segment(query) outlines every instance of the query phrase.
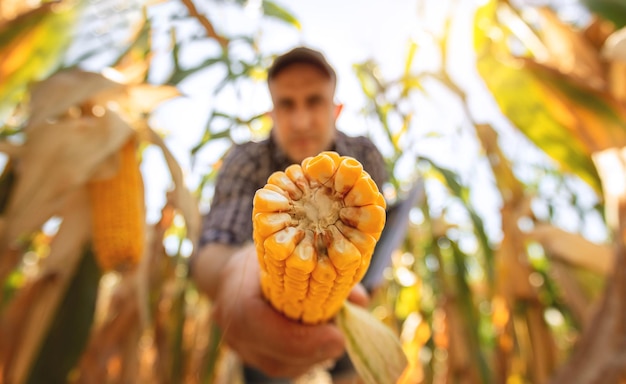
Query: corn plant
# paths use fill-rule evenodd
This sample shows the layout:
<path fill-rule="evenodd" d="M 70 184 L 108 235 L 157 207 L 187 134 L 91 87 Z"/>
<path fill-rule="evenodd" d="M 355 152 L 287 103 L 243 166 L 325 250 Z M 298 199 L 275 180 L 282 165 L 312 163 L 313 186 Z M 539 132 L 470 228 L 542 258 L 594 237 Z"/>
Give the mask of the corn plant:
<path fill-rule="evenodd" d="M 232 382 L 234 361 L 219 348 L 219 334 L 210 326 L 210 304 L 199 297 L 186 275 L 187 257 L 199 238 L 199 203 L 186 182 L 180 165 L 160 135 L 150 125 L 150 117 L 159 104 L 180 96 L 179 82 L 217 63 L 230 67 L 223 88 L 251 75 L 256 67 L 268 59 L 259 55 L 251 65 L 240 60 L 229 49 L 239 39 L 254 51 L 254 37 L 227 37 L 217 33 L 203 8 L 190 1 L 170 1 L 168 5 L 145 2 L 30 2 L 0 1 L 0 75 L 0 114 L 3 121 L 1 151 L 8 157 L 1 177 L 2 207 L 0 234 L 0 383 L 46 382 L 101 383 L 118 382 Z M 149 149 L 159 151 L 172 184 L 156 221 L 147 223 L 144 200 L 145 192 L 142 159 Z M 153 52 L 151 35 L 155 33 L 151 12 L 158 6 L 170 6 L 173 68 L 168 79 L 158 82 L 150 81 Z M 196 66 L 187 66 L 179 60 L 180 48 L 197 40 L 216 41 L 222 53 Z M 189 38 L 177 38 L 172 22 L 182 20 L 199 25 L 197 34 Z M 266 15 L 297 24 L 291 15 L 267 0 L 261 4 Z M 119 187 L 114 196 L 104 196 Z"/>
<path fill-rule="evenodd" d="M 609 192 L 614 178 L 624 179 L 615 157 L 623 145 L 624 129 L 619 51 L 619 14 L 615 14 L 612 22 L 596 13 L 585 27 L 565 23 L 551 7 L 517 8 L 505 1 L 492 1 L 473 10 L 473 39 L 476 70 L 506 120 L 506 124 L 479 120 L 471 106 L 475 93 L 463 86 L 450 71 L 459 62 L 453 62 L 455 41 L 471 34 L 452 33 L 460 15 L 452 14 L 438 31 L 428 31 L 442 63 L 436 70 L 416 70 L 413 63 L 419 60 L 419 44 L 428 45 L 428 39 L 410 42 L 404 77 L 391 80 L 381 78 L 375 62 L 367 62 L 354 67 L 370 102 L 365 112 L 376 116 L 396 159 L 409 155 L 415 161 L 415 173 L 426 181 L 426 197 L 416 208 L 405 244 L 396 256 L 381 296 L 380 315 L 400 328 L 412 366 L 405 374 L 404 382 L 608 382 L 624 380 L 624 361 L 619 346 L 623 337 L 623 280 L 620 226 L 620 188 Z M 421 141 L 434 143 L 447 134 L 470 152 L 476 147 L 474 167 L 464 170 L 457 163 L 448 168 L 415 149 Z M 418 96 L 430 102 L 429 107 L 461 110 L 462 125 L 451 134 L 414 122 L 424 104 L 417 104 Z M 473 183 L 480 166 L 492 173 L 489 182 L 499 202 L 500 230 L 490 231 L 477 207 L 486 186 Z M 563 209 L 573 213 L 579 222 L 591 221 L 606 236 L 593 243 L 582 235 L 583 226 L 564 230 Z M 503 148 L 502 134 L 514 138 L 523 155 L 512 158 Z M 547 183 L 558 185 L 561 192 L 556 198 L 541 191 Z M 443 88 L 448 94 L 444 106 L 436 95 Z M 592 196 L 592 203 L 582 203 L 584 195 Z M 611 161 L 617 168 L 609 171 Z"/>

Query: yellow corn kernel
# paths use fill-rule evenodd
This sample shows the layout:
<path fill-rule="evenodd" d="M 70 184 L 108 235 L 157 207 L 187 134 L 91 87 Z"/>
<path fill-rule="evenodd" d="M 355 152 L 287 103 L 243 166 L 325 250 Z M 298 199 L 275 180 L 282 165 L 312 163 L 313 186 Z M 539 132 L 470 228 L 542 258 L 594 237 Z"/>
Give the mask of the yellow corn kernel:
<path fill-rule="evenodd" d="M 264 239 L 270 235 L 275 233 L 285 228 L 290 224 L 291 220 L 291 216 L 286 213 L 255 213 L 253 221 L 253 225 L 258 229 L 255 235 L 257 239 Z"/>
<path fill-rule="evenodd" d="M 357 180 L 359 179 L 363 171 L 362 165 L 356 160 L 352 158 L 346 158 L 341 161 L 338 167 L 336 175 L 334 179 L 334 187 L 337 192 L 342 196 L 352 189 Z"/>
<path fill-rule="evenodd" d="M 334 224 L 328 227 L 327 235 L 331 238 L 327 249 L 329 258 L 334 266 L 339 270 L 351 269 L 353 273 L 360 263 L 361 255 L 357 247 L 345 238 Z"/>
<path fill-rule="evenodd" d="M 380 233 L 384 227 L 385 217 L 385 209 L 379 206 L 375 204 L 358 207 L 346 207 L 341 209 L 339 214 L 344 223 L 352 226 L 365 233 Z"/>
<path fill-rule="evenodd" d="M 291 198 L 298 200 L 302 197 L 302 192 L 294 182 L 289 178 L 285 172 L 280 171 L 272 174 L 268 179 L 268 186 L 270 185 L 275 186 L 288 193 Z"/>
<path fill-rule="evenodd" d="M 287 274 L 292 276 L 295 278 L 299 278 L 303 280 L 308 280 L 312 271 L 314 270 L 317 262 L 317 256 L 313 246 L 312 239 L 313 237 L 310 230 L 295 248 L 291 255 L 286 259 Z"/>
<path fill-rule="evenodd" d="M 285 173 L 289 178 L 300 190 L 304 192 L 304 191 L 309 189 L 309 185 L 307 181 L 301 166 L 302 165 L 294 164 L 285 169 Z M 270 183 L 272 179 L 271 175 L 268 180 L 268 183 Z M 279 185 L 274 183 L 272 184 Z"/>
<path fill-rule="evenodd" d="M 136 152 L 136 140 L 130 139 L 121 147 L 119 169 L 113 177 L 108 179 L 90 181 L 87 185 L 91 203 L 92 229 L 92 241 L 96 259 L 101 269 L 107 271 L 132 269 L 137 265 L 144 251 L 145 235 L 144 227 L 145 223 L 145 209 L 143 181 Z"/>
<path fill-rule="evenodd" d="M 373 252 L 376 245 L 376 239 L 367 233 L 365 233 L 355 228 L 345 224 L 341 221 L 336 223 L 337 229 L 353 244 L 357 247 L 362 256 L 371 256 Z"/>
<path fill-rule="evenodd" d="M 330 152 L 322 152 L 318 156 L 306 158 L 299 164 L 291 165 L 282 172 L 276 172 L 269 177 L 265 187 L 257 191 L 253 203 L 253 237 L 261 265 L 261 282 L 263 294 L 273 307 L 290 318 L 311 324 L 328 321 L 338 312 L 353 286 L 360 281 L 369 265 L 373 251 L 385 222 L 385 202 L 376 185 L 357 160 Z"/>
<path fill-rule="evenodd" d="M 332 157 L 326 154 L 327 153 L 323 153 L 318 156 L 312 159 L 306 164 L 306 168 L 304 168 L 305 174 L 309 180 L 313 180 L 320 184 L 324 184 L 328 182 L 334 175 L 336 166 L 335 162 Z"/>
<path fill-rule="evenodd" d="M 288 211 L 290 208 L 290 202 L 289 198 L 282 194 L 274 190 L 269 186 L 256 192 L 254 200 L 257 207 L 257 212 L 277 212 Z"/>
<path fill-rule="evenodd" d="M 273 259 L 283 261 L 292 254 L 296 246 L 304 236 L 304 232 L 301 230 L 294 227 L 287 227 L 267 237 L 264 242 L 265 253 L 271 254 Z"/>
<path fill-rule="evenodd" d="M 354 185 L 346 195 L 344 199 L 346 206 L 361 206 L 373 204 L 380 204 L 381 200 L 379 198 L 380 193 L 375 183 L 370 176 L 363 172 L 359 179 L 355 183 Z M 382 208 L 386 208 L 384 205 Z"/>

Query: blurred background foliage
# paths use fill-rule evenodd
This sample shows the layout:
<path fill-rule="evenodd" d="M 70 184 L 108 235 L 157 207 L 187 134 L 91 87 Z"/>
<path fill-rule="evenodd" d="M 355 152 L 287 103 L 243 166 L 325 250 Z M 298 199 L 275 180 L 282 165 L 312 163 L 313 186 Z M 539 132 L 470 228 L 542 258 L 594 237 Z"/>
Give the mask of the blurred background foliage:
<path fill-rule="evenodd" d="M 403 376 L 402 383 L 617 383 L 626 379 L 626 360 L 621 343 L 626 336 L 626 285 L 619 204 L 605 190 L 609 179 L 625 180 L 621 169 L 601 169 L 600 154 L 626 145 L 626 33 L 626 5 L 608 0 L 578 2 L 572 14 L 570 2 L 485 0 L 479 4 L 464 1 L 424 2 L 414 20 L 418 26 L 440 7 L 446 6 L 446 16 L 435 30 L 422 30 L 395 59 L 405 63 L 402 76 L 384 79 L 376 58 L 352 66 L 366 101 L 362 111 L 369 135 L 382 147 L 392 179 L 384 192 L 390 202 L 401 201 L 412 187 L 421 188 L 421 197 L 410 210 L 408 229 L 374 295 L 370 310 L 399 334 L 411 365 Z M 41 271 L 56 233 L 54 217 L 28 235 L 8 275 L 0 275 L 0 382 L 98 382 L 229 383 L 237 381 L 237 360 L 222 343 L 210 320 L 210 305 L 186 278 L 186 263 L 195 240 L 170 191 L 148 191 L 164 196 L 150 224 L 155 232 L 150 255 L 139 280 L 112 273 L 100 276 L 87 248 L 60 293 L 62 297 L 43 322 L 24 326 L 36 312 L 29 309 L 45 284 Z M 66 70 L 79 69 L 100 73 L 127 83 L 153 85 L 155 92 L 206 76 L 216 79 L 214 97 L 242 103 L 252 88 L 264 86 L 265 70 L 274 53 L 261 49 L 264 37 L 259 28 L 218 28 L 212 17 L 217 9 L 229 13 L 253 12 L 297 35 L 302 26 L 287 8 L 271 0 L 174 0 L 61 2 L 1 0 L 0 5 L 0 132 L 5 143 L 20 144 L 33 113 L 28 106 L 31 84 Z M 176 152 L 175 142 L 168 142 L 180 163 L 189 163 L 195 177 L 185 176 L 201 211 L 208 210 L 220 158 L 228 144 L 265 137 L 272 126 L 266 110 L 253 106 L 243 115 L 209 104 L 205 130 L 187 153 Z M 16 178 L 9 147 L 1 147 L 8 156 L 0 183 L 0 202 L 3 213 Z M 160 108 L 129 110 L 138 125 L 158 126 Z M 436 122 L 451 113 L 459 116 L 451 129 Z M 417 65 L 427 55 L 436 55 L 437 66 L 425 68 Z M 33 333 L 31 326 L 44 329 L 27 343 L 20 338 Z M 49 98 L 62 100 L 65 94 L 50 88 Z M 146 181 L 154 170 L 143 164 Z M 2 230 L 12 224 L 4 215 Z M 419 117 L 434 113 L 433 122 Z M 30 353 L 16 353 L 29 344 Z M 167 142 L 168 132 L 159 131 Z"/>

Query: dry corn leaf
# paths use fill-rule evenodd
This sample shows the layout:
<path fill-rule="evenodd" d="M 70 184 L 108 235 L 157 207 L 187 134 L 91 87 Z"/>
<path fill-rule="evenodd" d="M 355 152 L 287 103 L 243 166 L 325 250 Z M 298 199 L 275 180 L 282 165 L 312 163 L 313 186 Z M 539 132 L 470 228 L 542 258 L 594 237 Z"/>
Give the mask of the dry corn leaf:
<path fill-rule="evenodd" d="M 492 5 L 497 5 L 497 16 L 499 24 L 503 26 L 513 34 L 529 52 L 535 60 L 542 62 L 546 62 L 550 60 L 550 53 L 545 44 L 536 33 L 521 16 L 518 12 L 505 2 L 500 2 L 494 1 Z"/>
<path fill-rule="evenodd" d="M 488 124 L 476 124 L 475 128 L 477 135 L 486 154 L 495 177 L 497 187 L 505 201 L 519 201 L 523 198 L 525 191 L 522 183 L 517 178 L 513 172 L 511 163 L 502 151 L 498 143 L 498 135 L 494 128 Z"/>
<path fill-rule="evenodd" d="M 0 320 L 0 382 L 4 382 L 9 379 L 3 376 L 7 373 L 6 367 L 11 366 L 17 350 L 19 350 L 25 329 L 25 321 L 31 314 L 32 309 L 42 294 L 57 277 L 52 274 L 40 275 L 35 279 L 27 283 L 17 291 L 15 296 L 3 311 Z"/>
<path fill-rule="evenodd" d="M 626 339 L 626 251 L 625 243 L 626 225 L 626 154 L 622 148 L 611 148 L 593 155 L 602 181 L 607 212 L 607 221 L 615 235 L 615 261 L 599 307 L 590 324 L 579 338 L 575 349 L 567 363 L 563 365 L 553 380 L 554 383 L 580 384 L 587 383 L 622 383 L 626 377 L 626 354 L 624 350 Z"/>
<path fill-rule="evenodd" d="M 144 330 L 151 324 L 150 305 L 150 294 L 151 288 L 149 280 L 159 272 L 154 269 L 158 269 L 160 265 L 159 260 L 164 254 L 159 252 L 153 252 L 156 248 L 154 243 L 161 243 L 163 238 L 156 237 L 156 230 L 154 226 L 146 226 L 144 239 L 145 243 L 135 277 L 136 281 L 137 295 L 141 329 Z"/>
<path fill-rule="evenodd" d="M 610 245 L 595 244 L 578 234 L 571 233 L 549 224 L 545 224 L 541 223 L 536 225 L 534 229 L 527 234 L 529 238 L 540 243 L 547 252 L 549 256 L 555 257 L 572 265 L 597 272 L 606 276 L 613 266 L 613 249 Z"/>
<path fill-rule="evenodd" d="M 609 78 L 609 82 L 608 82 L 612 95 L 622 102 L 626 101 L 626 28 L 622 28 L 608 36 L 602 48 L 602 56 L 608 63 L 609 69 L 608 74 Z"/>
<path fill-rule="evenodd" d="M 528 233 L 528 237 L 540 243 L 550 256 L 556 257 L 573 265 L 606 275 L 613 266 L 613 248 L 608 245 L 593 243 L 580 235 L 575 234 L 549 224 L 537 224 L 533 230 Z"/>
<path fill-rule="evenodd" d="M 150 60 L 146 58 L 147 59 L 137 59 L 124 64 L 125 65 L 118 65 L 114 68 L 126 79 L 123 83 L 132 84 L 136 84 L 140 83 L 146 79 L 150 68 Z"/>
<path fill-rule="evenodd" d="M 576 320 L 581 324 L 583 329 L 587 328 L 590 322 L 591 316 L 594 312 L 596 303 L 586 296 L 581 285 L 577 280 L 568 265 L 557 261 L 550 263 L 550 276 L 554 281 L 559 290 L 559 294 L 564 302 L 572 313 Z"/>
<path fill-rule="evenodd" d="M 112 66 L 117 71 L 123 75 L 127 80 L 126 84 L 138 84 L 146 81 L 149 73 L 153 55 L 151 45 L 152 26 L 145 13 L 140 22 L 134 23 L 131 27 L 131 36 L 128 40 L 128 47 L 125 52 Z M 143 1 L 144 8 L 148 5 Z"/>
<path fill-rule="evenodd" d="M 12 144 L 12 143 L 6 141 L 2 141 L 1 143 L 0 141 L 0 152 L 1 152 L 5 154 L 9 157 L 11 158 L 18 157 L 21 155 L 23 148 L 21 145 Z"/>
<path fill-rule="evenodd" d="M 562 149 L 566 146 L 573 145 L 572 138 L 583 145 L 587 157 L 587 161 L 591 161 L 590 155 L 595 152 L 614 147 L 626 145 L 626 124 L 624 120 L 626 113 L 626 108 L 620 103 L 606 90 L 597 90 L 590 87 L 587 82 L 564 75 L 552 69 L 527 60 L 524 64 L 523 70 L 532 75 L 532 79 L 542 91 L 546 107 L 567 131 L 569 136 L 559 145 Z M 539 147 L 543 146 L 543 142 L 538 142 Z M 526 127 L 520 127 L 527 131 Z"/>
<path fill-rule="evenodd" d="M 165 101 L 180 96 L 180 93 L 176 87 L 164 85 L 158 85 L 140 84 L 136 85 L 128 84 L 120 88 L 113 88 L 96 94 L 89 98 L 89 103 L 93 105 L 105 106 L 112 109 L 126 120 L 139 127 L 145 126 L 146 115 L 151 113 L 155 108 Z M 126 76 L 112 68 L 107 68 L 103 73 L 121 83 L 129 81 Z"/>
<path fill-rule="evenodd" d="M 200 222 L 201 220 L 197 202 L 193 195 L 185 186 L 183 173 L 181 168 L 161 137 L 154 131 L 149 128 L 150 141 L 159 147 L 162 151 L 171 174 L 172 180 L 174 184 L 174 192 L 172 201 L 176 207 L 181 211 L 186 223 L 187 231 L 187 236 L 192 242 L 195 247 L 199 238 L 200 230 Z"/>
<path fill-rule="evenodd" d="M 85 183 L 99 166 L 106 159 L 122 145 L 134 131 L 114 113 L 106 112 L 104 116 L 65 120 L 53 124 L 43 123 L 47 126 L 29 132 L 27 140 L 24 145 L 18 169 L 18 178 L 9 200 L 5 213 L 5 218 L 11 225 L 0 235 L 0 255 L 20 237 L 39 227 L 50 217 L 58 212 L 65 202 L 70 192 Z M 0 280 L 1 282 L 17 260 L 6 260 L 0 267 Z"/>
<path fill-rule="evenodd" d="M 384 324 L 366 310 L 346 301 L 342 309 L 337 316 L 336 321 L 346 339 L 347 351 L 357 371 L 366 384 L 384 384 L 395 383 L 400 377 L 408 364 L 407 360 L 398 337 Z"/>
<path fill-rule="evenodd" d="M 56 277 L 38 297 L 30 311 L 31 315 L 23 319 L 24 323 L 23 336 L 20 341 L 20 346 L 14 357 L 14 364 L 8 370 L 8 383 L 22 384 L 27 378 L 30 367 L 48 330 L 57 308 L 83 254 L 82 250 L 89 238 L 91 230 L 89 212 L 89 203 L 85 188 L 80 188 L 70 195 L 60 213 L 63 219 L 58 231 L 50 245 L 50 254 L 42 261 L 42 272 L 44 276 L 51 274 Z"/>
<path fill-rule="evenodd" d="M 122 360 L 121 356 L 128 347 L 127 341 L 136 348 L 139 341 L 140 310 L 137 299 L 138 295 L 135 275 L 131 273 L 122 277 L 121 281 L 116 285 L 108 303 L 104 304 L 108 308 L 106 319 L 97 327 L 93 331 L 79 365 L 79 383 L 98 384 L 108 382 L 132 382 L 135 380 L 123 381 L 120 378 L 127 362 Z M 109 368 L 113 365 L 117 365 L 114 371 Z M 133 364 L 132 360 L 127 363 Z"/>
<path fill-rule="evenodd" d="M 583 31 L 583 34 L 586 40 L 587 40 L 592 44 L 594 48 L 600 52 L 605 42 L 609 35 L 615 31 L 615 25 L 610 21 L 600 17 L 593 15 L 590 22 L 586 26 Z"/>
<path fill-rule="evenodd" d="M 109 179 L 116 175 L 121 165 L 121 154 L 118 150 L 117 152 L 112 153 L 107 157 L 99 164 L 94 168 L 92 176 L 90 178 L 91 181 L 99 181 Z"/>
<path fill-rule="evenodd" d="M 525 311 L 526 330 L 529 344 L 528 345 L 530 356 L 524 360 L 529 362 L 529 369 L 530 382 L 535 383 L 546 383 L 557 366 L 557 349 L 554 336 L 544 318 L 545 308 L 539 300 L 525 303 L 528 305 Z"/>
<path fill-rule="evenodd" d="M 53 119 L 63 114 L 71 107 L 81 104 L 96 95 L 105 91 L 109 91 L 114 89 L 121 90 L 124 86 L 109 79 L 97 73 L 83 71 L 78 69 L 71 69 L 56 73 L 45 80 L 38 83 L 32 88 L 29 108 L 31 113 L 28 125 L 31 129 L 35 127 L 42 127 L 42 123 L 48 119 Z M 58 97 L 58 95 L 63 95 L 63 97 Z"/>
<path fill-rule="evenodd" d="M 608 64 L 609 66 L 608 74 L 609 80 L 609 87 L 611 95 L 622 103 L 626 102 L 626 61 L 613 61 Z"/>
<path fill-rule="evenodd" d="M 445 319 L 449 340 L 447 348 L 448 358 L 448 378 L 453 382 L 455 377 L 464 377 L 466 381 L 460 381 L 463 383 L 476 383 L 481 382 L 480 364 L 476 364 L 477 360 L 473 350 L 472 332 L 469 320 L 461 307 L 464 304 L 458 299 L 448 295 L 442 307 L 446 314 Z"/>
<path fill-rule="evenodd" d="M 133 110 L 138 112 L 149 113 L 160 104 L 165 101 L 179 96 L 181 95 L 180 91 L 174 86 L 143 84 L 131 86 L 128 89 L 129 101 Z"/>
<path fill-rule="evenodd" d="M 496 180 L 497 187 L 505 203 L 501 210 L 504 237 L 499 248 L 496 252 L 495 262 L 497 274 L 500 278 L 497 283 L 498 291 L 502 293 L 509 305 L 513 303 L 514 297 L 533 297 L 532 289 L 528 281 L 529 270 L 527 265 L 522 265 L 517 255 L 524 254 L 524 246 L 519 228 L 517 224 L 519 218 L 530 215 L 530 197 L 526 195 L 522 184 L 513 173 L 510 162 L 502 152 L 498 144 L 498 136 L 495 130 L 489 124 L 480 124 L 475 126 L 477 135 L 486 154 Z"/>
<path fill-rule="evenodd" d="M 618 228 L 619 224 L 619 201 L 622 195 L 626 193 L 626 178 L 623 176 L 626 175 L 626 147 L 622 148 L 611 148 L 594 153 L 592 157 L 602 180 L 602 184 L 605 202 L 605 208 L 606 222 L 610 228 Z"/>
<path fill-rule="evenodd" d="M 603 76 L 603 69 L 599 53 L 588 40 L 572 26 L 561 21 L 553 10 L 547 7 L 541 7 L 537 9 L 541 16 L 542 24 L 542 39 L 551 54 L 550 65 L 555 67 L 560 71 L 566 74 L 577 78 L 598 89 L 604 88 L 605 84 L 605 80 Z"/>
<path fill-rule="evenodd" d="M 529 282 L 529 277 L 532 272 L 530 264 L 518 255 L 526 255 L 526 247 L 524 241 L 524 237 L 519 228 L 518 223 L 520 216 L 517 212 L 516 207 L 512 204 L 506 204 L 501 208 L 503 238 L 500 246 L 496 253 L 496 274 L 499 278 L 497 284 L 497 291 L 505 297 L 506 301 L 510 308 L 514 307 L 515 300 L 520 299 L 534 299 L 536 296 L 536 291 Z"/>

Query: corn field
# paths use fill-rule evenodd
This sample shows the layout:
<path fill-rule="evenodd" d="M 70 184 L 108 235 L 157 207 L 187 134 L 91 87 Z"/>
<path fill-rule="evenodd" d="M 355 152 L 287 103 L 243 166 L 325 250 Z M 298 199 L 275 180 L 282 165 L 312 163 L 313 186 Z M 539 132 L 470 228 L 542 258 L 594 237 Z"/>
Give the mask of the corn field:
<path fill-rule="evenodd" d="M 418 192 L 371 302 L 368 310 L 398 336 L 409 364 L 398 383 L 626 383 L 626 85 L 626 5 L 608 0 L 569 2 L 515 2 L 504 0 L 430 2 L 420 0 L 414 26 L 420 31 L 394 59 L 404 64 L 404 73 L 394 78 L 384 77 L 376 58 L 352 66 L 366 101 L 361 112 L 369 134 L 381 147 L 392 179 L 383 191 L 390 204 L 405 200 L 412 190 Z M 155 118 L 162 108 L 185 97 L 182 85 L 209 73 L 216 79 L 212 96 L 239 98 L 248 88 L 265 86 L 265 70 L 275 53 L 262 50 L 264 35 L 257 30 L 236 34 L 226 31 L 213 17 L 218 12 L 255 12 L 297 37 L 302 27 L 285 2 L 236 0 L 34 1 L 0 0 L 0 152 L 4 153 L 0 189 L 0 383 L 241 383 L 240 361 L 220 340 L 220 330 L 211 323 L 211 302 L 197 291 L 186 273 L 189 256 L 197 247 L 203 213 L 210 207 L 213 186 L 225 145 L 267 136 L 272 122 L 264 109 L 243 116 L 209 105 L 205 131 L 188 153 L 179 153 Z M 146 221 L 135 238 L 137 267 L 111 271 L 95 253 L 94 199 L 89 187 L 118 173 L 125 144 L 131 143 L 144 179 L 124 189 Z M 166 190 L 155 190 L 146 167 L 154 155 L 160 160 L 151 165 L 169 182 Z M 159 206 L 151 216 L 142 211 L 147 196 L 159 195 Z M 314 372 L 300 382 L 329 382 L 323 374 Z M 442 6 L 448 11 L 438 24 L 427 23 Z M 424 67 L 424 55 L 436 56 L 437 65 Z M 122 220 L 129 210 L 117 207 L 113 218 Z M 201 176 L 193 180 L 186 165 Z M 201 52 L 189 60 L 190 51 Z"/>

